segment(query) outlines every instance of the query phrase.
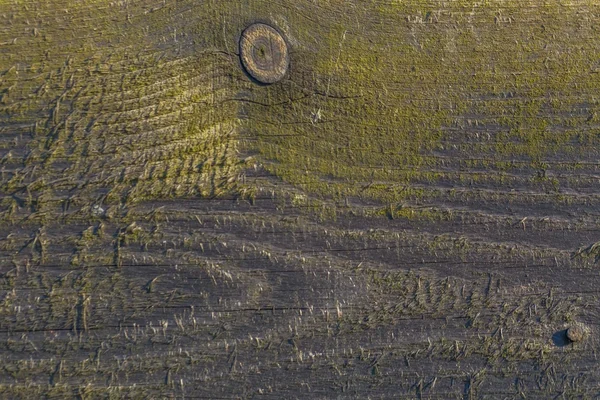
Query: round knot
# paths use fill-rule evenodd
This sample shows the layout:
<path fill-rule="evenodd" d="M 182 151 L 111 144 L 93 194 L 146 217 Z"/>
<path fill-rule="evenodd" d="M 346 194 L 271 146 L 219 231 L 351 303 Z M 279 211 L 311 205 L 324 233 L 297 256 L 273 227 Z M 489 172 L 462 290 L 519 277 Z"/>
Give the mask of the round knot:
<path fill-rule="evenodd" d="M 575 325 L 568 328 L 568 329 L 566 334 L 568 339 L 572 342 L 579 342 L 583 340 L 585 338 L 586 334 L 586 329 L 581 325 Z"/>
<path fill-rule="evenodd" d="M 240 43 L 240 57 L 244 68 L 250 76 L 260 83 L 271 84 L 281 80 L 285 75 L 288 69 L 289 63 L 289 54 L 286 41 L 278 31 L 269 25 L 258 23 L 252 25 L 245 29 L 241 36 Z"/>

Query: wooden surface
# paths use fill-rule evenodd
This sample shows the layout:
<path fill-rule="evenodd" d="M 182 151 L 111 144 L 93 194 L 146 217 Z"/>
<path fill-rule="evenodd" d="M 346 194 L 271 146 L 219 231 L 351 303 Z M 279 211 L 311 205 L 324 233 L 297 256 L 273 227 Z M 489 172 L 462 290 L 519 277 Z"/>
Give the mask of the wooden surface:
<path fill-rule="evenodd" d="M 205 398 L 209 399 L 452 398 L 597 398 L 600 394 L 598 361 L 599 297 L 600 72 L 599 7 L 594 1 L 274 0 L 0 1 L 0 398 Z M 237 53 L 240 33 L 254 21 L 274 25 L 290 45 L 290 70 L 285 79 L 271 86 L 256 85 L 244 73 Z M 584 333 L 582 341 L 570 343 L 564 331 L 574 326 Z"/>

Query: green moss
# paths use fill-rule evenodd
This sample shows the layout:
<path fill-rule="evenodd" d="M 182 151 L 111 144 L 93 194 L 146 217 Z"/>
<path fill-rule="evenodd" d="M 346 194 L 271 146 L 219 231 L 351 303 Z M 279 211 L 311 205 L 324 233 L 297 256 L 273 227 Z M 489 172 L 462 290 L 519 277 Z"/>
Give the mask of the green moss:
<path fill-rule="evenodd" d="M 479 185 L 495 188 L 501 198 L 514 186 L 530 186 L 535 183 L 520 172 L 529 169 L 533 178 L 542 164 L 555 171 L 566 171 L 578 168 L 577 159 L 594 157 L 597 132 L 586 127 L 597 106 L 595 91 L 599 88 L 598 80 L 586 71 L 594 70 L 594 55 L 598 50 L 592 25 L 579 17 L 586 10 L 585 6 L 574 9 L 561 7 L 558 2 L 549 1 L 536 8 L 522 8 L 511 2 L 500 8 L 475 2 L 455 2 L 437 10 L 399 1 L 378 6 L 378 17 L 365 14 L 362 8 L 351 8 L 341 23 L 331 23 L 323 33 L 320 26 L 311 26 L 324 37 L 319 43 L 312 42 L 304 30 L 292 31 L 297 41 L 312 45 L 296 49 L 291 81 L 254 91 L 258 102 L 273 105 L 269 107 L 246 107 L 250 118 L 245 127 L 258 139 L 245 143 L 248 151 L 259 153 L 266 167 L 284 180 L 316 194 L 335 198 L 346 195 L 357 195 L 387 202 L 410 198 L 433 199 L 438 184 Z M 430 188 L 409 188 L 421 194 L 390 196 L 390 187 L 423 184 Z M 555 176 L 548 184 L 554 192 L 567 183 Z M 357 185 L 370 187 L 366 192 L 357 190 Z M 463 168 L 471 169 L 469 174 L 455 172 Z M 569 161 L 553 163 L 557 156 Z"/>

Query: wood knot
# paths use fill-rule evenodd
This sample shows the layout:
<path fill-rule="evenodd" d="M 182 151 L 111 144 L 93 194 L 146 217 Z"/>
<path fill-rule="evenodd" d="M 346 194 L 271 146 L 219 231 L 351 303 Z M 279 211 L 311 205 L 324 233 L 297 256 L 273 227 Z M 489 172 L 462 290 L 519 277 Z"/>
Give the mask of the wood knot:
<path fill-rule="evenodd" d="M 572 342 L 578 342 L 582 341 L 585 337 L 587 333 L 586 327 L 580 324 L 576 324 L 568 328 L 567 332 L 566 333 L 568 339 Z"/>
<path fill-rule="evenodd" d="M 287 43 L 281 34 L 274 28 L 268 25 L 261 23 L 256 23 L 245 29 L 241 36 L 240 43 L 240 56 L 243 67 L 250 76 L 257 81 L 264 84 L 271 84 L 279 81 L 284 77 L 287 72 L 289 64 L 289 53 Z"/>

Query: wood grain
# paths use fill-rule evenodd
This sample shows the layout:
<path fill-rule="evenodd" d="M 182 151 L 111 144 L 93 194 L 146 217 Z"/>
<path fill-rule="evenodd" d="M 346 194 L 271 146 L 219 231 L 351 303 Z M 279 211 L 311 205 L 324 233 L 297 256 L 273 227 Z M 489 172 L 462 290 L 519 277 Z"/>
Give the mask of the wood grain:
<path fill-rule="evenodd" d="M 348 1 L 326 0 L 178 1 L 0 0 L 0 358 L 0 398 L 311 398 L 463 398 L 596 398 L 600 393 L 600 377 L 597 366 L 599 304 L 598 300 L 600 141 L 598 5 L 591 1 Z M 253 22 L 271 23 L 290 45 L 290 70 L 283 80 L 267 87 L 254 84 L 243 71 L 238 52 L 241 32 Z M 568 340 L 568 330 L 582 334 L 577 342 Z"/>

